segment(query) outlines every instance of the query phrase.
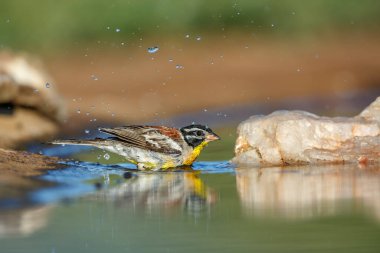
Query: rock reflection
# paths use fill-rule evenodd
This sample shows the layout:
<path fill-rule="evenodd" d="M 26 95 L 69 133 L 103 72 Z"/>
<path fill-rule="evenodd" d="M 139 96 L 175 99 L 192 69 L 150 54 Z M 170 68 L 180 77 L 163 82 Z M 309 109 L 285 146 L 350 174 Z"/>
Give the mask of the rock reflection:
<path fill-rule="evenodd" d="M 236 169 L 237 188 L 242 204 L 244 210 L 247 214 L 255 216 L 276 216 L 288 218 L 309 218 L 317 216 L 333 215 L 349 211 L 354 211 L 358 208 L 363 208 L 369 211 L 380 221 L 380 166 L 374 166 L 362 168 L 353 165 L 337 165 L 335 166 L 313 166 L 281 168 L 279 167 L 256 169 Z"/>
<path fill-rule="evenodd" d="M 98 192 L 90 198 L 96 197 L 97 200 L 104 200 L 113 202 L 119 207 L 127 207 L 139 208 L 147 210 L 161 209 L 170 210 L 182 207 L 187 211 L 193 214 L 198 213 L 208 207 L 216 201 L 216 193 L 211 189 L 207 187 L 199 177 L 199 173 L 194 171 L 188 171 L 186 172 L 174 172 L 152 173 L 144 173 L 146 172 L 137 173 L 130 178 L 115 186 L 107 188 Z"/>
<path fill-rule="evenodd" d="M 51 211 L 53 208 L 53 206 L 41 206 L 37 207 L 24 208 L 15 210 L 4 211 L 0 213 L 0 238 L 4 238 L 18 236 L 27 236 L 46 227 L 48 223 Z"/>

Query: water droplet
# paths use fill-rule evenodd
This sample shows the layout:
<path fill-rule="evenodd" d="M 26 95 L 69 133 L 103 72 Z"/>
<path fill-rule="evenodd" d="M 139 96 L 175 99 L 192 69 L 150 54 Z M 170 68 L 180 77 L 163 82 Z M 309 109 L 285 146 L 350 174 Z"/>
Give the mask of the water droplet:
<path fill-rule="evenodd" d="M 170 58 L 168 61 L 171 62 L 173 62 L 173 59 Z"/>
<path fill-rule="evenodd" d="M 186 37 L 184 38 L 190 38 L 190 35 L 188 34 L 184 36 Z"/>
<path fill-rule="evenodd" d="M 92 73 L 91 78 L 95 81 L 99 80 L 98 77 L 93 74 Z"/>
<path fill-rule="evenodd" d="M 184 67 L 182 65 L 178 64 L 176 65 L 176 69 L 184 69 Z"/>
<path fill-rule="evenodd" d="M 87 129 L 83 132 L 85 132 L 85 134 L 89 134 L 90 132 L 91 131 Z"/>
<path fill-rule="evenodd" d="M 159 47 L 157 46 L 153 46 L 155 47 L 150 47 L 146 50 L 148 50 L 148 53 L 152 54 L 157 52 L 159 49 Z"/>
<path fill-rule="evenodd" d="M 120 28 L 116 28 L 115 31 L 116 33 L 117 31 L 117 33 L 121 31 L 121 29 Z"/>
<path fill-rule="evenodd" d="M 105 184 L 109 184 L 110 178 L 108 172 L 106 172 L 103 177 L 104 177 Z"/>
<path fill-rule="evenodd" d="M 46 88 L 50 88 L 51 84 L 50 86 L 50 83 L 47 82 L 45 85 Z"/>
<path fill-rule="evenodd" d="M 77 109 L 77 113 L 80 114 L 81 112 L 81 110 L 79 109 Z"/>
<path fill-rule="evenodd" d="M 34 93 L 38 93 L 40 91 L 38 89 L 34 89 Z"/>
<path fill-rule="evenodd" d="M 107 153 L 105 153 L 103 157 L 105 158 L 103 159 L 109 160 L 110 159 L 110 155 Z"/>
<path fill-rule="evenodd" d="M 99 156 L 98 154 L 97 159 L 100 160 L 102 156 L 100 154 Z"/>
<path fill-rule="evenodd" d="M 209 110 L 205 109 L 202 111 L 206 112 Z"/>
<path fill-rule="evenodd" d="M 110 30 L 110 26 L 107 26 L 106 29 L 109 30 Z"/>
<path fill-rule="evenodd" d="M 272 24 L 271 23 L 271 27 L 274 27 L 276 25 Z"/>
<path fill-rule="evenodd" d="M 299 68 L 297 68 L 297 72 L 300 72 L 302 70 Z"/>
<path fill-rule="evenodd" d="M 201 36 L 197 36 L 196 39 L 198 41 L 200 41 L 202 39 Z"/>

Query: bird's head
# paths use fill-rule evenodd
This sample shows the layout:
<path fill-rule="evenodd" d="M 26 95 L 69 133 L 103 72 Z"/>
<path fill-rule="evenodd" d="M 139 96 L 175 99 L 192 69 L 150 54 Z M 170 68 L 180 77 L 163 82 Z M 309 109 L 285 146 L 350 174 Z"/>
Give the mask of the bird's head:
<path fill-rule="evenodd" d="M 216 134 L 209 128 L 206 126 L 193 124 L 195 125 L 192 125 L 186 126 L 180 129 L 181 132 L 185 140 L 190 146 L 195 147 L 199 146 L 201 144 L 206 144 L 212 141 L 219 140 L 220 140 L 220 137 Z"/>

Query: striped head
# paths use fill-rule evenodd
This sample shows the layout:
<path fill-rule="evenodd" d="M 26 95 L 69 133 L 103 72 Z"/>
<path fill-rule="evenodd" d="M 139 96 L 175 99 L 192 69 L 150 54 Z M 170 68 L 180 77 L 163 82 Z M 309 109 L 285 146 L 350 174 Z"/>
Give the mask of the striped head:
<path fill-rule="evenodd" d="M 211 129 L 206 126 L 202 125 L 194 125 L 196 124 L 192 125 L 186 126 L 180 129 L 186 143 L 194 148 L 202 144 L 208 144 L 206 143 L 213 141 L 218 140 L 221 138 L 216 134 L 211 130 Z"/>

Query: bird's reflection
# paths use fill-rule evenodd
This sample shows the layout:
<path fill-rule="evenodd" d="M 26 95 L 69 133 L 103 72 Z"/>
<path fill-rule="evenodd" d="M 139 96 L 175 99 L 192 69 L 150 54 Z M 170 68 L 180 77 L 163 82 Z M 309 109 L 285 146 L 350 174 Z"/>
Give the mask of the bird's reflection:
<path fill-rule="evenodd" d="M 161 209 L 170 210 L 181 207 L 191 213 L 196 213 L 205 209 L 215 202 L 216 198 L 216 193 L 211 189 L 206 186 L 199 176 L 199 173 L 191 170 L 177 172 L 164 172 L 160 173 L 154 172 L 139 172 L 129 176 L 119 184 L 104 189 L 99 191 L 90 198 L 96 197 L 97 200 L 104 200 L 113 202 L 119 207 L 131 207 L 149 210 Z"/>
<path fill-rule="evenodd" d="M 288 218 L 308 218 L 318 216 L 337 214 L 344 211 L 355 211 L 355 208 L 363 208 L 370 211 L 380 221 L 380 166 L 372 166 L 361 168 L 355 165 L 335 165 L 333 166 L 316 166 L 281 168 L 277 167 L 271 168 L 256 169 L 248 168 L 236 170 L 237 189 L 245 212 L 250 215 L 259 216 L 276 216 Z"/>

